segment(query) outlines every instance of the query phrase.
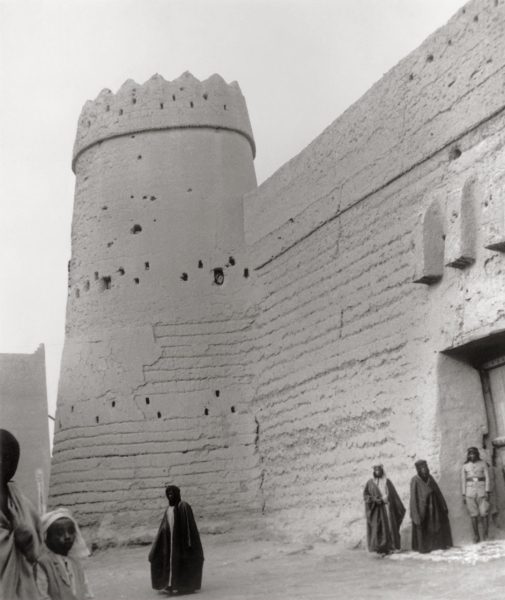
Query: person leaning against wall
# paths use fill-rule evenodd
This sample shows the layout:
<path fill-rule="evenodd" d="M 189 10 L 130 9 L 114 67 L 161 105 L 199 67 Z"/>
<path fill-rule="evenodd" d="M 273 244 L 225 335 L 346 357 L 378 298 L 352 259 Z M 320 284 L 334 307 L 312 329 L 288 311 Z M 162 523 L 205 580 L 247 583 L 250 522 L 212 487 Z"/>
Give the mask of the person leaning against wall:
<path fill-rule="evenodd" d="M 474 543 L 480 542 L 479 527 L 479 517 L 482 522 L 483 536 L 483 540 L 488 540 L 489 517 L 490 505 L 490 482 L 489 471 L 486 462 L 480 458 L 479 450 L 475 447 L 470 447 L 467 451 L 467 459 L 463 465 L 462 470 L 462 489 L 463 503 L 465 504 L 470 516 L 474 535 Z"/>

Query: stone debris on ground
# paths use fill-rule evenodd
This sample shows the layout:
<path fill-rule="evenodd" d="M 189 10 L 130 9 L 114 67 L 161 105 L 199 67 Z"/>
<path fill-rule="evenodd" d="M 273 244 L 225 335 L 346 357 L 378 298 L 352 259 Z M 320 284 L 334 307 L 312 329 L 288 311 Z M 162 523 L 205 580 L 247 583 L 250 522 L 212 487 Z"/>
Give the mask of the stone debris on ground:
<path fill-rule="evenodd" d="M 457 563 L 474 565 L 481 562 L 488 562 L 492 560 L 505 557 L 505 540 L 498 541 L 489 541 L 471 545 L 457 546 L 447 550 L 439 550 L 426 554 L 421 554 L 413 551 L 396 553 L 386 557 L 392 560 L 421 560 L 437 562 L 457 562 Z"/>

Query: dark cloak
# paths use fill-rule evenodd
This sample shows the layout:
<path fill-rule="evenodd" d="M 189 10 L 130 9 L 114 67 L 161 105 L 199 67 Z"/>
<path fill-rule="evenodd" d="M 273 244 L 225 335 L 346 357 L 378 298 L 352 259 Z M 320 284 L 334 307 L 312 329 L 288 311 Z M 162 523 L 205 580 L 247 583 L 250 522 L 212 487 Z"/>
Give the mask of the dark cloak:
<path fill-rule="evenodd" d="M 378 504 L 377 500 L 382 499 L 382 494 L 372 478 L 367 483 L 364 490 L 365 509 L 367 522 L 367 541 L 369 552 L 387 553 L 395 549 L 401 549 L 400 527 L 406 512 L 405 508 L 391 481 L 387 479 L 388 498 L 390 522 L 389 521 L 387 509 L 384 504 Z"/>
<path fill-rule="evenodd" d="M 193 591 L 201 589 L 201 585 L 204 557 L 200 538 L 191 507 L 185 501 L 181 501 L 174 508 L 173 548 L 171 548 L 171 536 L 167 513 L 165 512 L 156 538 L 149 554 L 149 560 L 151 564 L 151 572 L 152 588 L 158 590 L 165 589 L 169 585 L 170 575 L 171 555 L 172 553 L 172 571 L 171 589 L 181 591 Z"/>
<path fill-rule="evenodd" d="M 411 479 L 410 513 L 412 521 L 412 549 L 421 553 L 428 553 L 434 550 L 450 548 L 453 544 L 447 505 L 438 485 L 430 474 L 427 482 L 417 475 Z"/>

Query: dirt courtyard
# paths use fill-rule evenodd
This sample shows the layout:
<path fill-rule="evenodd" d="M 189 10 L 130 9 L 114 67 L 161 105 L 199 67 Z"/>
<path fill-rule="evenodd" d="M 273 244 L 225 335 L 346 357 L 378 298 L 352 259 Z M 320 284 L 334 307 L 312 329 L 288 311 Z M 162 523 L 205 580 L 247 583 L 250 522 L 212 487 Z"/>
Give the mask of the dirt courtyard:
<path fill-rule="evenodd" d="M 202 539 L 205 555 L 202 590 L 195 596 L 204 600 L 247 600 L 260 599 L 291 600 L 297 599 L 318 600 L 422 600 L 503 600 L 505 596 L 505 542 L 488 542 L 426 555 L 405 552 L 385 558 L 380 558 L 363 550 L 341 550 L 330 544 L 319 543 L 314 545 L 286 544 L 273 540 L 261 541 L 231 540 L 225 536 L 203 535 Z M 145 600 L 168 597 L 151 589 L 148 560 L 149 545 L 98 550 L 89 560 L 86 567 L 96 600 Z"/>

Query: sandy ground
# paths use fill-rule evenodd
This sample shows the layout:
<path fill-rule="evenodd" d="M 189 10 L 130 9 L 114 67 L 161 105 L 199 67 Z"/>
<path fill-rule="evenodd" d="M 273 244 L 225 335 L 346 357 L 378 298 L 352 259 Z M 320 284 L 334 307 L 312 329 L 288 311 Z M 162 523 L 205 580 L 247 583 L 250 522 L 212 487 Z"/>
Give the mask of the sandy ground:
<path fill-rule="evenodd" d="M 505 542 L 488 542 L 428 555 L 421 555 L 409 552 L 381 558 L 362 550 L 340 550 L 329 544 L 304 545 L 284 544 L 278 541 L 231 541 L 222 536 L 202 536 L 205 555 L 202 590 L 196 595 L 187 596 L 204 600 L 300 599 L 391 600 L 505 600 Z M 149 564 L 147 560 L 148 546 L 136 546 L 111 549 L 95 552 L 88 562 L 86 567 L 96 600 L 142 600 L 167 598 L 150 588 Z"/>

